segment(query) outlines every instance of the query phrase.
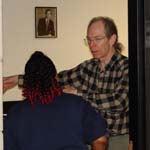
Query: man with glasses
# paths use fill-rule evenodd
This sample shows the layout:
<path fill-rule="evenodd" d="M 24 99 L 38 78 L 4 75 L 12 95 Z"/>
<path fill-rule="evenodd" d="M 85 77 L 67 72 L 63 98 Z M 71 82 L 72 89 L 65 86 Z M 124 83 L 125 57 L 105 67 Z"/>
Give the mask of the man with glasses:
<path fill-rule="evenodd" d="M 87 31 L 87 36 L 85 40 L 91 51 L 93 58 L 84 62 L 80 64 L 76 67 L 70 70 L 63 71 L 59 73 L 59 81 L 61 86 L 64 87 L 70 86 L 75 88 L 77 90 L 77 94 L 80 95 L 90 102 L 104 117 L 107 121 L 109 129 L 110 135 L 109 150 L 127 150 L 128 148 L 129 111 L 129 106 L 128 95 L 129 87 L 128 64 L 128 60 L 126 56 L 120 55 L 123 47 L 121 43 L 118 43 L 118 37 L 117 28 L 114 22 L 111 18 L 105 17 L 96 17 L 91 20 L 88 26 Z"/>
<path fill-rule="evenodd" d="M 111 18 L 105 17 L 101 17 L 96 17 L 92 19 L 89 23 L 87 30 L 87 34 L 86 41 L 93 56 L 93 58 L 85 61 L 74 68 L 69 70 L 62 71 L 58 75 L 59 84 L 64 88 L 64 91 L 74 93 L 83 97 L 84 99 L 89 101 L 93 107 L 95 107 L 99 113 L 101 113 L 103 117 L 107 120 L 110 136 L 109 146 L 109 150 L 128 150 L 129 114 L 129 103 L 128 96 L 129 86 L 128 65 L 128 61 L 127 57 L 126 57 L 121 54 L 122 48 L 122 44 L 118 42 L 118 35 L 117 28 L 114 22 Z M 5 78 L 4 85 L 4 90 L 10 88 L 19 82 L 17 76 L 13 76 L 11 77 Z"/>

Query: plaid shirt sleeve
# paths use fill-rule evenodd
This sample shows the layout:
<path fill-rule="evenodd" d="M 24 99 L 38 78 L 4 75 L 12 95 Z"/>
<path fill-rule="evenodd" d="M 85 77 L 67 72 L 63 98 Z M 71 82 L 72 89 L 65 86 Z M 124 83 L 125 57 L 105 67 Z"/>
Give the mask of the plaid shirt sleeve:
<path fill-rule="evenodd" d="M 77 89 L 79 89 L 81 87 L 83 79 L 82 76 L 82 65 L 79 65 L 74 68 L 69 70 L 66 70 L 59 72 L 58 77 L 58 81 L 62 88 L 64 88 L 68 86 L 72 86 L 76 88 Z"/>
<path fill-rule="evenodd" d="M 72 86 L 78 89 L 79 96 L 80 95 L 81 95 L 86 99 L 90 101 L 93 106 L 101 110 L 106 109 L 110 109 L 114 110 L 123 111 L 128 105 L 128 95 L 129 87 L 128 66 L 128 61 L 125 61 L 119 69 L 120 70 L 106 71 L 109 72 L 109 80 L 106 74 L 102 77 L 101 81 L 98 80 L 97 73 L 102 74 L 95 70 L 97 70 L 97 66 L 95 67 L 96 66 L 89 64 L 92 66 L 87 65 L 87 62 L 85 62 L 76 67 L 72 69 L 60 72 L 58 78 L 59 76 L 59 82 L 62 87 L 71 86 Z M 91 89 L 94 87 L 95 85 L 95 89 Z M 101 87 L 98 86 L 101 85 Z"/>

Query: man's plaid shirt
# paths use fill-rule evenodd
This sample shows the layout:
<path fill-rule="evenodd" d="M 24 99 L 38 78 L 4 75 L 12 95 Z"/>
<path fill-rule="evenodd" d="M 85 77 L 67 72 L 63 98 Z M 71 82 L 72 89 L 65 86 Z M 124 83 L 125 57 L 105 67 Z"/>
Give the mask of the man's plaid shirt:
<path fill-rule="evenodd" d="M 94 58 L 83 62 L 76 67 L 72 69 L 60 72 L 58 75 L 60 85 L 63 87 L 72 86 L 76 88 L 78 92 L 78 94 L 84 98 L 85 99 L 91 102 L 92 106 L 94 106 L 104 117 L 107 121 L 109 130 L 110 130 L 110 135 L 115 135 L 124 134 L 128 133 L 129 123 L 129 101 L 128 97 L 129 87 L 128 64 L 128 58 L 116 52 L 111 59 L 111 61 L 105 67 L 105 69 L 101 70 L 99 66 L 100 66 L 100 61 Z"/>

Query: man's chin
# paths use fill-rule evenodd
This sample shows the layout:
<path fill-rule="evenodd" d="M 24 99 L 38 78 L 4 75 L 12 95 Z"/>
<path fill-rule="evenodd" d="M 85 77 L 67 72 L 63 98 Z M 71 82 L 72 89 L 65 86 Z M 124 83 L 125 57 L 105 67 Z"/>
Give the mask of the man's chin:
<path fill-rule="evenodd" d="M 98 59 L 100 59 L 100 56 L 92 54 L 93 56 L 93 58 Z"/>

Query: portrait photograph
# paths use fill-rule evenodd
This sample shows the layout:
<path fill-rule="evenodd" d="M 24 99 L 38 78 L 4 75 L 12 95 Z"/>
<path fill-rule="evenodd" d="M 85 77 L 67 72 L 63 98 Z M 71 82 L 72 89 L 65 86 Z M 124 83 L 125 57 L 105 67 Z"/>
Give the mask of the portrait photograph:
<path fill-rule="evenodd" d="M 35 7 L 35 37 L 38 38 L 56 38 L 57 36 L 57 8 L 55 7 Z"/>

